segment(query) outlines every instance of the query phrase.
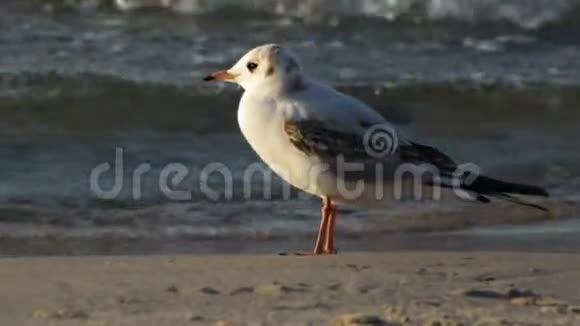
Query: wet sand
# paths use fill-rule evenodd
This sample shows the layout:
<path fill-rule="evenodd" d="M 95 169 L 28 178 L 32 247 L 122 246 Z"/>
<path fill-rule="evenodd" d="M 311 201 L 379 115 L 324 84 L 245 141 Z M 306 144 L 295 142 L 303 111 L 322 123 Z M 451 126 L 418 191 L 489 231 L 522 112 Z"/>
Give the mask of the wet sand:
<path fill-rule="evenodd" d="M 580 256 L 575 254 L 540 254 L 520 253 L 400 251 L 388 253 L 349 253 L 325 257 L 308 257 L 265 255 L 149 256 L 20 258 L 0 259 L 0 325 L 338 325 L 580 325 L 580 293 L 576 290 L 580 276 Z"/>

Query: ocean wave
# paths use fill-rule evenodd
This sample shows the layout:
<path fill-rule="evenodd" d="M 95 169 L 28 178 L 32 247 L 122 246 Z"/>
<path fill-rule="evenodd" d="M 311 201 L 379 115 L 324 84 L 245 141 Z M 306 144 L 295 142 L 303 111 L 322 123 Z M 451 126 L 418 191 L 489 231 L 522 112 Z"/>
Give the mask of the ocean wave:
<path fill-rule="evenodd" d="M 58 130 L 86 132 L 102 132 L 136 130 L 206 133 L 228 132 L 237 130 L 235 113 L 241 92 L 232 88 L 220 88 L 202 83 L 182 84 L 138 81 L 117 76 L 92 73 L 63 74 L 56 72 L 22 72 L 17 74 L 0 72 L 0 124 L 3 128 L 0 136 L 9 135 L 12 129 L 18 137 L 27 132 L 43 132 L 43 126 Z M 356 83 L 336 85 L 338 89 L 361 99 L 395 122 L 406 123 L 414 106 L 408 99 L 429 101 L 433 113 L 452 116 L 459 103 L 471 103 L 469 110 L 475 117 L 490 110 L 501 112 L 506 120 L 512 115 L 522 117 L 521 110 L 525 111 L 528 117 L 532 111 L 541 114 L 558 111 L 559 116 L 575 116 L 577 86 L 539 83 L 525 83 L 520 80 L 502 79 L 492 79 L 475 74 L 472 79 L 392 84 L 376 83 Z"/>
<path fill-rule="evenodd" d="M 340 0 L 313 0 L 301 1 L 279 0 L 247 0 L 243 1 L 227 0 L 204 1 L 200 0 L 73 0 L 69 1 L 35 0 L 41 3 L 45 9 L 52 11 L 65 8 L 81 11 L 99 10 L 103 8 L 113 8 L 123 11 L 129 11 L 147 8 L 163 9 L 183 14 L 213 14 L 233 16 L 241 14 L 262 13 L 297 17 L 315 21 L 328 16 L 351 16 L 374 17 L 390 21 L 403 20 L 410 20 L 417 23 L 428 21 L 455 20 L 472 23 L 491 22 L 507 22 L 528 29 L 535 29 L 545 25 L 567 19 L 571 15 L 577 15 L 580 1 L 576 0 Z"/>
<path fill-rule="evenodd" d="M 179 240 L 200 241 L 250 241 L 303 240 L 311 237 L 319 221 L 317 202 L 294 201 L 253 201 L 237 203 L 224 203 L 218 207 L 201 203 L 185 204 L 171 204 L 129 209 L 85 209 L 64 207 L 22 206 L 0 206 L 0 242 L 12 239 L 23 241 L 55 240 L 66 241 L 83 240 L 102 243 L 110 239 L 123 242 L 132 241 L 160 240 L 167 242 Z M 393 207 L 387 216 L 384 212 L 341 210 L 341 237 L 346 238 L 357 238 L 361 235 L 382 237 L 396 233 L 421 234 L 469 229 L 475 227 L 508 224 L 530 224 L 554 219 L 553 215 L 514 206 L 499 205 L 487 206 L 469 206 L 469 215 L 464 208 L 452 208 L 438 204 L 437 210 L 425 203 L 411 208 Z M 578 213 L 578 203 L 553 202 L 558 208 L 557 217 L 567 221 Z"/>
<path fill-rule="evenodd" d="M 219 96 L 203 87 L 199 87 L 193 92 L 185 86 L 136 81 L 114 76 L 86 73 L 65 75 L 54 72 L 42 73 L 0 74 L 0 115 L 4 120 L 1 124 L 7 127 L 4 131 L 14 129 L 10 127 L 14 122 L 22 127 L 22 120 L 34 130 L 40 125 L 50 125 L 65 129 L 89 132 L 107 129 L 124 130 L 128 128 L 166 130 L 186 130 L 198 132 L 216 131 L 233 128 L 235 121 L 235 110 L 216 110 L 215 107 L 232 107 L 239 97 L 238 94 L 226 92 Z"/>

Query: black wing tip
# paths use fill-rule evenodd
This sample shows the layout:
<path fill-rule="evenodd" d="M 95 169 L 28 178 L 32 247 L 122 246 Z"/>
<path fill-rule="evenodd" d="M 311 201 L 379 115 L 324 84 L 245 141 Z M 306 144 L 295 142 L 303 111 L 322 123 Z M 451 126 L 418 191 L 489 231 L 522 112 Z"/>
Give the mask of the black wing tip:
<path fill-rule="evenodd" d="M 205 76 L 203 79 L 203 81 L 211 81 L 215 80 L 215 77 L 211 75 L 207 75 L 209 76 Z"/>
<path fill-rule="evenodd" d="M 483 203 L 487 204 L 491 202 L 491 200 L 487 197 L 484 196 L 480 194 L 478 194 L 476 198 L 477 201 Z"/>
<path fill-rule="evenodd" d="M 494 194 L 493 197 L 510 202 L 516 204 L 536 209 L 540 210 L 547 213 L 551 211 L 547 207 L 537 204 L 528 202 L 524 200 L 505 193 L 500 193 L 498 194 Z"/>
<path fill-rule="evenodd" d="M 550 197 L 550 195 L 548 191 L 544 188 L 538 187 L 538 192 L 539 196 L 546 197 Z"/>
<path fill-rule="evenodd" d="M 537 186 L 533 186 L 517 184 L 512 184 L 518 186 L 516 187 L 521 187 L 521 189 L 515 189 L 517 190 L 513 192 L 513 194 L 517 194 L 530 196 L 549 197 L 551 197 L 550 196 L 547 190 L 541 187 Z"/>
<path fill-rule="evenodd" d="M 471 184 L 465 185 L 465 189 L 473 191 L 480 194 L 486 194 L 491 195 L 497 193 L 515 194 L 520 195 L 533 196 L 548 197 L 550 196 L 547 190 L 541 187 L 498 180 L 484 176 L 478 176 Z"/>

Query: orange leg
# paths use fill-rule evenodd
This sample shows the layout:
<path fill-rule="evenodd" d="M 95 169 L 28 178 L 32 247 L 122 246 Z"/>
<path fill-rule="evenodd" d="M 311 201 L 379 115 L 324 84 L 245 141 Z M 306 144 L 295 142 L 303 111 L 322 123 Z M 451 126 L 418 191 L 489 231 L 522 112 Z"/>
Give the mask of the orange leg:
<path fill-rule="evenodd" d="M 327 227 L 326 234 L 326 239 L 324 247 L 324 253 L 327 254 L 336 254 L 336 250 L 334 248 L 334 230 L 336 219 L 336 208 L 331 205 L 331 202 L 330 204 L 330 210 Z"/>
<path fill-rule="evenodd" d="M 327 196 L 323 200 L 323 206 L 321 210 L 321 221 L 317 238 L 313 254 L 323 254 L 326 244 L 327 240 L 327 236 L 328 226 L 330 215 L 332 209 L 330 200 Z"/>
<path fill-rule="evenodd" d="M 334 235 L 334 228 L 336 212 L 335 208 L 332 205 L 331 201 L 329 197 L 323 197 L 323 206 L 321 210 L 321 220 L 318 234 L 317 238 L 313 252 L 309 252 L 303 253 L 304 252 L 295 253 L 298 255 L 314 255 L 335 254 L 336 252 L 333 245 Z"/>

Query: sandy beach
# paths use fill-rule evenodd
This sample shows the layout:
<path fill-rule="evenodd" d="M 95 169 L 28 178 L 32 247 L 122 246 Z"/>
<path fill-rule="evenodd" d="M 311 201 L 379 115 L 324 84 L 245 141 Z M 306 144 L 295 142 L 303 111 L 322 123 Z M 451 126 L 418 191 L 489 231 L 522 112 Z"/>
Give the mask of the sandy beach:
<path fill-rule="evenodd" d="M 389 253 L 344 253 L 336 256 L 312 257 L 265 255 L 151 256 L 18 258 L 3 258 L 0 263 L 0 325 L 338 325 L 580 325 L 580 293 L 577 287 L 580 276 L 580 256 L 572 254 L 540 254 L 518 253 L 400 251 Z"/>
<path fill-rule="evenodd" d="M 388 0 L 327 0 L 305 1 L 273 0 L 3 0 L 0 9 L 0 326 L 238 325 L 422 325 L 436 326 L 481 325 L 580 325 L 580 32 L 580 0 Z M 450 201 L 395 203 L 374 211 L 339 207 L 336 228 L 338 255 L 319 257 L 279 256 L 278 251 L 311 250 L 320 221 L 320 199 L 291 187 L 269 169 L 240 132 L 238 109 L 243 90 L 239 86 L 206 83 L 202 79 L 210 73 L 231 67 L 250 48 L 273 41 L 292 51 L 306 74 L 366 103 L 395 125 L 403 138 L 439 149 L 458 163 L 472 163 L 492 178 L 544 187 L 551 198 L 524 198 L 549 209 L 549 213 L 504 201 L 481 204 Z M 375 119 L 349 119 L 348 123 L 335 123 L 349 108 L 332 103 L 331 134 L 350 135 L 341 130 L 352 122 L 373 128 Z M 447 159 L 428 151 L 424 157 L 451 168 Z"/>

